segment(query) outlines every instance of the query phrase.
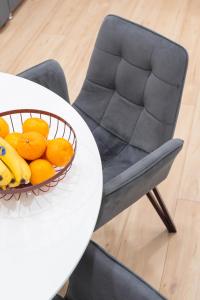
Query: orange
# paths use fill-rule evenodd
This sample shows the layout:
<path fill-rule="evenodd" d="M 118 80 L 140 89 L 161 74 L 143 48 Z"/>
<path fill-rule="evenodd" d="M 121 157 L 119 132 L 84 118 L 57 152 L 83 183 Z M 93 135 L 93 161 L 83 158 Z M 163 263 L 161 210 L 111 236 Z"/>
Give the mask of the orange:
<path fill-rule="evenodd" d="M 31 180 L 30 180 L 32 185 L 40 184 L 41 183 L 55 175 L 55 170 L 51 164 L 47 160 L 43 159 L 38 159 L 36 160 L 31 162 L 29 166 L 31 170 Z"/>
<path fill-rule="evenodd" d="M 2 118 L 0 116 L 0 137 L 1 137 L 5 138 L 9 133 L 9 126 L 7 122 Z"/>
<path fill-rule="evenodd" d="M 73 147 L 72 146 L 66 139 L 62 138 L 56 138 L 56 139 L 49 141 L 48 142 L 46 153 L 46 157 L 53 165 L 58 166 L 65 166 L 71 159 L 74 153 Z"/>
<path fill-rule="evenodd" d="M 41 134 L 46 137 L 48 136 L 49 131 L 49 127 L 47 122 L 42 119 L 38 118 L 29 118 L 23 123 L 22 128 L 23 126 L 23 131 L 24 133 L 29 132 L 35 131 Z"/>
<path fill-rule="evenodd" d="M 26 133 L 23 133 L 19 138 L 17 145 L 17 151 L 22 158 L 29 160 L 34 160 L 39 158 L 42 156 L 46 149 L 46 140 L 44 136 L 37 132 L 30 132 Z"/>
<path fill-rule="evenodd" d="M 15 132 L 11 132 L 13 133 L 9 133 L 5 138 L 6 141 L 12 146 L 16 149 L 17 149 L 17 146 L 19 138 L 21 135 L 21 133 Z"/>
<path fill-rule="evenodd" d="M 46 154 L 46 150 L 40 158 L 43 159 L 47 160 Z M 50 140 L 47 140 L 46 143 L 46 145 L 47 147 Z"/>

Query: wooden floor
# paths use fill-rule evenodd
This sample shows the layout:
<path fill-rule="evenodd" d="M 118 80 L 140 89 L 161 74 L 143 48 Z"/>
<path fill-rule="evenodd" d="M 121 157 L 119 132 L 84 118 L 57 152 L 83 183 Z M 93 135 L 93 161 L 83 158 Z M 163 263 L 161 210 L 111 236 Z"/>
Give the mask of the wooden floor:
<path fill-rule="evenodd" d="M 8 72 L 15 74 L 29 67 L 49 58 L 57 59 L 65 70 L 71 101 L 75 99 L 80 89 L 86 73 L 88 63 L 98 30 L 104 16 L 110 13 L 122 16 L 152 29 L 183 45 L 189 51 L 190 61 L 184 94 L 175 136 L 183 138 L 185 142 L 184 148 L 175 163 L 168 179 L 159 187 L 164 197 L 177 226 L 178 233 L 174 235 L 169 235 L 154 210 L 145 197 L 94 234 L 93 238 L 127 266 L 140 275 L 168 298 L 179 300 L 200 300 L 200 294 L 200 91 L 200 0 L 80 0 L 28 0 L 15 12 L 13 20 L 0 32 L 0 71 Z"/>

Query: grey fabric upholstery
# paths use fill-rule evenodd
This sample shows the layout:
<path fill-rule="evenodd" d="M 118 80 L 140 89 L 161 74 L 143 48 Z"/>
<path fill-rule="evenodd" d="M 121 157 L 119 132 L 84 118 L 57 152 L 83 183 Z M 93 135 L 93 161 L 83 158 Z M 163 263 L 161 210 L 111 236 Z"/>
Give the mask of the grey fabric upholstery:
<path fill-rule="evenodd" d="M 141 26 L 116 16 L 111 15 L 106 17 L 101 27 L 90 62 L 86 78 L 81 91 L 73 106 L 84 118 L 91 130 L 98 145 L 102 160 L 104 180 L 104 189 L 101 209 L 96 228 L 97 229 L 137 200 L 143 195 L 166 178 L 175 157 L 182 147 L 184 141 L 178 140 L 170 141 L 173 135 L 179 109 L 182 92 L 186 73 L 188 57 L 185 49 L 173 42 Z"/>
<path fill-rule="evenodd" d="M 63 300 L 63 299 L 60 295 L 56 295 L 52 300 Z"/>
<path fill-rule="evenodd" d="M 173 162 L 183 145 L 183 141 L 178 139 L 172 139 L 176 123 L 186 74 L 188 59 L 187 53 L 184 48 L 162 36 L 141 26 L 116 16 L 111 15 L 106 17 L 100 29 L 84 83 L 80 93 L 73 106 L 85 120 L 94 136 L 102 159 L 104 185 L 102 203 L 96 227 L 96 230 L 128 207 L 166 178 Z M 20 74 L 21 76 L 34 81 L 50 89 L 68 101 L 67 89 L 63 72 L 58 64 L 54 61 L 48 61 Z"/>
<path fill-rule="evenodd" d="M 146 152 L 151 152 L 160 146 L 165 142 L 172 137 L 177 116 L 185 76 L 187 61 L 187 55 L 183 48 L 172 42 L 142 27 L 115 16 L 107 16 L 101 27 L 92 56 L 85 82 L 78 98 L 74 105 L 85 113 L 101 127 L 112 133 L 123 141 Z M 96 134 L 97 137 L 102 134 Z"/>
<path fill-rule="evenodd" d="M 0 0 L 0 27 L 1 27 L 6 23 L 9 18 L 9 14 L 14 11 L 17 7 L 22 1 L 23 0 Z"/>
<path fill-rule="evenodd" d="M 99 214 L 97 223 L 95 228 L 97 229 L 107 222 L 113 217 L 117 215 L 136 201 L 161 182 L 166 178 L 168 174 L 172 164 L 176 156 L 181 149 L 183 144 L 182 140 L 176 139 L 167 142 L 163 145 L 129 168 L 104 184 L 103 199 Z"/>
<path fill-rule="evenodd" d="M 6 22 L 8 20 L 10 11 L 9 10 L 8 1 L 6 0 L 1 0 L 0 3 L 0 27 L 4 25 Z"/>
<path fill-rule="evenodd" d="M 7 0 L 9 5 L 10 11 L 13 12 L 22 1 L 23 0 Z"/>
<path fill-rule="evenodd" d="M 68 93 L 67 86 L 64 73 L 59 63 L 54 60 L 48 60 L 31 68 L 17 75 L 19 76 L 35 82 L 51 90 L 69 102 L 69 98 Z"/>
<path fill-rule="evenodd" d="M 90 242 L 88 247 L 77 267 L 70 278 L 68 291 L 66 297 L 63 299 L 74 300 L 161 300 L 166 299 L 134 273 L 129 270 L 108 254 L 94 242 Z M 52 300 L 60 300 L 59 298 L 55 298 Z"/>

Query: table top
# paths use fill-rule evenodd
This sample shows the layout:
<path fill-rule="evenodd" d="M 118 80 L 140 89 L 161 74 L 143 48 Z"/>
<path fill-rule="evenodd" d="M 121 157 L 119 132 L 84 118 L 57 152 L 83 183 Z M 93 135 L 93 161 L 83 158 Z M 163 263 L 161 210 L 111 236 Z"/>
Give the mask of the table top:
<path fill-rule="evenodd" d="M 0 108 L 1 112 L 9 110 L 28 108 L 45 110 L 57 114 L 69 122 L 76 132 L 78 142 L 76 155 L 72 167 L 66 177 L 52 190 L 46 193 L 42 193 L 38 196 L 30 196 L 17 201 L 13 199 L 9 201 L 0 200 L 0 299 L 9 300 L 15 299 L 26 300 L 50 300 L 69 277 L 81 258 L 86 248 L 94 229 L 100 207 L 102 194 L 102 170 L 100 156 L 94 139 L 87 125 L 76 111 L 62 98 L 43 87 L 30 81 L 8 74 L 0 73 Z"/>

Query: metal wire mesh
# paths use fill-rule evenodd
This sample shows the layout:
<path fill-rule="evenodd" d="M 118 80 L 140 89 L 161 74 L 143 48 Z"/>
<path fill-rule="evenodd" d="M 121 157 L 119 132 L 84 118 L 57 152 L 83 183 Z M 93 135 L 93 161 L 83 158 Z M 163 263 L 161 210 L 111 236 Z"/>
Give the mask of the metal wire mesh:
<path fill-rule="evenodd" d="M 35 185 L 28 184 L 19 186 L 14 188 L 9 188 L 5 190 L 0 190 L 0 199 L 3 199 L 7 201 L 11 200 L 13 197 L 18 201 L 23 193 L 28 197 L 29 194 L 39 195 L 40 192 L 46 192 L 57 185 L 66 175 L 69 170 L 70 169 L 76 153 L 77 145 L 77 140 L 76 135 L 74 130 L 69 123 L 62 118 L 52 113 L 40 110 L 32 109 L 21 109 L 17 110 L 8 111 L 0 113 L 0 117 L 4 117 L 10 126 L 11 132 L 17 132 L 21 131 L 23 122 L 28 118 L 38 117 L 46 121 L 49 125 L 49 138 L 54 139 L 60 137 L 64 138 L 69 141 L 72 145 L 74 152 L 72 157 L 68 164 L 63 167 L 55 168 L 56 172 L 54 176 L 47 180 L 39 184 Z"/>

